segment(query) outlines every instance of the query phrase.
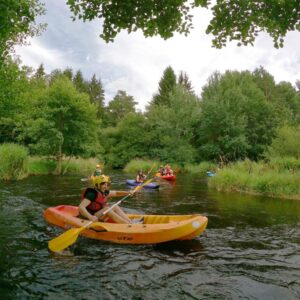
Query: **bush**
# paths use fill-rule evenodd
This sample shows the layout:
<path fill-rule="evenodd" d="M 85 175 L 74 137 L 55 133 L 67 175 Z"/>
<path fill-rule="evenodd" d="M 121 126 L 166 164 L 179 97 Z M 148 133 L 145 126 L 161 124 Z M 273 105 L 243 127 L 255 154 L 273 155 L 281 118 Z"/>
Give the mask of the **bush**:
<path fill-rule="evenodd" d="M 28 172 L 27 173 L 28 165 L 28 153 L 27 149 L 23 146 L 15 144 L 9 143 L 5 143 L 0 146 L 0 180 L 18 180 L 23 178 L 27 176 Z"/>
<path fill-rule="evenodd" d="M 125 166 L 124 171 L 127 173 L 136 173 L 141 169 L 143 170 L 146 175 L 151 169 L 151 174 L 155 174 L 158 169 L 160 165 L 160 162 L 156 161 L 145 160 L 139 159 L 136 159 L 132 160 Z"/>

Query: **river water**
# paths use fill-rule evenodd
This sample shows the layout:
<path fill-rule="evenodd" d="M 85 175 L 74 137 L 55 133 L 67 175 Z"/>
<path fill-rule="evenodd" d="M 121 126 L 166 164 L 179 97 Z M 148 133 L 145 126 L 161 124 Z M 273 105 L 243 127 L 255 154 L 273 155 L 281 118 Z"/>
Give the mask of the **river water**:
<path fill-rule="evenodd" d="M 198 238 L 191 241 L 174 242 L 157 245 L 119 245 L 80 237 L 75 244 L 61 254 L 52 254 L 47 247 L 47 242 L 63 232 L 59 229 L 44 222 L 43 212 L 47 207 L 63 204 L 78 205 L 81 192 L 86 185 L 78 176 L 57 177 L 53 176 L 41 176 L 31 177 L 19 182 L 0 183 L 0 299 L 186 299 L 300 299 L 300 201 L 274 199 L 236 194 L 226 194 L 208 190 L 204 179 L 178 175 L 176 184 L 162 182 L 159 190 L 143 190 L 134 197 L 122 203 L 122 207 L 129 212 L 153 214 L 185 214 L 200 213 L 207 216 L 209 220 L 207 230 Z M 125 185 L 125 179 L 134 177 L 120 172 L 111 172 L 112 189 L 122 190 L 130 188 Z"/>

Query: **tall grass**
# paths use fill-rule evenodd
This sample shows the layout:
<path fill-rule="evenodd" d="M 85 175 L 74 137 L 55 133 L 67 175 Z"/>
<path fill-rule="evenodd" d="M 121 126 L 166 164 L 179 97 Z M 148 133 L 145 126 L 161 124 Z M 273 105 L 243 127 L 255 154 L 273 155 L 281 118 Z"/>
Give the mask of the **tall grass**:
<path fill-rule="evenodd" d="M 77 174 L 84 175 L 88 176 L 92 174 L 95 169 L 97 163 L 101 165 L 103 171 L 104 166 L 98 162 L 97 158 L 82 159 L 84 158 L 67 158 L 63 160 L 62 166 L 63 174 Z M 31 175 L 45 175 L 50 174 L 54 174 L 57 166 L 57 162 L 47 157 L 29 157 L 29 163 L 28 170 Z"/>
<path fill-rule="evenodd" d="M 28 153 L 27 149 L 23 146 L 15 144 L 9 143 L 4 144 L 0 145 L 0 180 L 18 180 L 23 178 L 27 176 L 28 158 Z"/>
<path fill-rule="evenodd" d="M 104 166 L 103 164 L 99 162 L 97 158 L 91 158 L 87 159 L 79 158 L 73 158 L 69 161 L 70 160 L 64 160 L 62 166 L 63 171 L 64 169 L 64 174 L 79 174 L 89 176 L 94 172 L 97 164 L 100 164 L 101 170 L 104 171 Z"/>
<path fill-rule="evenodd" d="M 186 165 L 184 168 L 185 171 L 192 174 L 197 175 L 195 174 L 207 177 L 207 171 L 212 171 L 210 172 L 216 173 L 217 169 L 217 165 L 216 164 L 212 162 L 204 161 L 197 165 Z"/>
<path fill-rule="evenodd" d="M 246 159 L 245 161 L 236 163 L 229 165 L 218 172 L 217 176 L 212 177 L 209 181 L 208 185 L 221 191 L 235 191 L 269 196 L 274 197 L 296 199 L 300 199 L 300 170 L 290 169 L 288 166 L 284 167 L 280 164 L 259 162 L 252 162 Z"/>

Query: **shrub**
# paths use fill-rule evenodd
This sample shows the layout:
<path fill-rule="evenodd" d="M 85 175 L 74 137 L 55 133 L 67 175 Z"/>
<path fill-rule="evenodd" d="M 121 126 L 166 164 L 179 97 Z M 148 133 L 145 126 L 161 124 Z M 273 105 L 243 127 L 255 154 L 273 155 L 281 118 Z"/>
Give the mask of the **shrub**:
<path fill-rule="evenodd" d="M 23 146 L 15 144 L 9 143 L 5 143 L 0 146 L 0 180 L 18 180 L 23 178 L 27 176 L 28 172 L 27 173 L 28 165 L 28 153 L 27 149 Z"/>

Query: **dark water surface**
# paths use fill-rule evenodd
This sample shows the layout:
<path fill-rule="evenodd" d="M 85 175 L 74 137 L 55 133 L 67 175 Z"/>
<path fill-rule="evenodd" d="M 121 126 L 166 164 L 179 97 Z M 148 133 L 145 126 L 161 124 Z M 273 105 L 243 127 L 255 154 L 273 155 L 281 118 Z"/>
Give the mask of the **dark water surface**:
<path fill-rule="evenodd" d="M 198 299 L 300 299 L 300 201 L 283 200 L 233 194 L 224 194 L 207 190 L 205 181 L 187 176 L 179 176 L 175 186 L 163 181 L 159 191 L 145 189 L 133 198 L 126 200 L 122 206 L 129 212 L 153 214 L 185 214 L 200 213 L 206 215 L 209 219 L 208 227 L 203 235 L 194 240 L 153 245 L 118 245 L 80 237 L 74 245 L 61 254 L 50 253 L 47 248 L 47 242 L 61 233 L 61 230 L 45 223 L 42 213 L 46 207 L 62 204 L 78 205 L 81 192 L 85 185 L 78 176 L 67 177 L 40 176 L 13 183 L 0 183 L 0 299 Z M 111 172 L 113 189 L 128 189 L 124 181 L 131 176 L 119 172 Z"/>

